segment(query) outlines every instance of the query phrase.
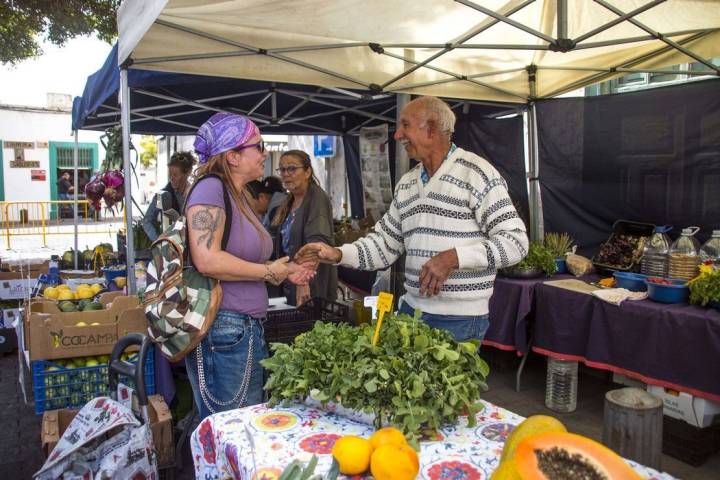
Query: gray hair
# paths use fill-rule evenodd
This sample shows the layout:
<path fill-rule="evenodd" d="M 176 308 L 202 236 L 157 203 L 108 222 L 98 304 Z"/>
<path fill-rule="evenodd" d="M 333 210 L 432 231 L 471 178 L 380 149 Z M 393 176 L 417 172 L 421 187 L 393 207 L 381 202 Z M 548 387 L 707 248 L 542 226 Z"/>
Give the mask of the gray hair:
<path fill-rule="evenodd" d="M 424 127 L 429 120 L 434 120 L 440 133 L 450 138 L 454 131 L 456 119 L 455 115 L 446 102 L 436 97 L 428 96 L 422 96 L 409 103 L 416 103 L 422 107 L 422 112 L 423 119 L 422 123 Z"/>

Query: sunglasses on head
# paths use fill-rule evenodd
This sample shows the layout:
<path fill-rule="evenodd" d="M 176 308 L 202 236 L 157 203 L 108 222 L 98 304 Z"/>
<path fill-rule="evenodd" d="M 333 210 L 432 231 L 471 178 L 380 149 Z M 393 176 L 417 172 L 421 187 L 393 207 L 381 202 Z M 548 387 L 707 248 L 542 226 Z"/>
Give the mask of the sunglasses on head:
<path fill-rule="evenodd" d="M 255 148 L 260 153 L 266 152 L 265 151 L 265 144 L 263 140 L 259 142 L 251 144 L 247 144 L 236 147 L 234 150 L 238 152 L 245 149 L 251 148 Z"/>

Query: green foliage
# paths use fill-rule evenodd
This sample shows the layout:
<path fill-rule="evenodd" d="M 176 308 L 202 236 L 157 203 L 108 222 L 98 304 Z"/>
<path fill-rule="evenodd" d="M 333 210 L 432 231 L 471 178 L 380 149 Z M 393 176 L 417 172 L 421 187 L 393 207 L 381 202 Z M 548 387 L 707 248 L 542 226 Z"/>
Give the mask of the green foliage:
<path fill-rule="evenodd" d="M 544 272 L 547 276 L 554 274 L 557 270 L 557 266 L 555 262 L 555 256 L 541 244 L 536 242 L 531 242 L 529 246 L 528 254 L 516 267 L 520 269 L 526 270 L 534 268 L 538 268 Z"/>
<path fill-rule="evenodd" d="M 142 151 L 139 156 L 140 162 L 145 168 L 150 167 L 157 159 L 157 143 L 154 136 L 146 135 L 142 135 L 140 142 L 140 147 Z"/>
<path fill-rule="evenodd" d="M 574 241 L 570 235 L 566 233 L 560 233 L 550 232 L 545 235 L 544 242 L 544 247 L 556 258 L 564 258 L 567 253 L 571 252 Z"/>
<path fill-rule="evenodd" d="M 37 40 L 46 39 L 56 45 L 62 46 L 70 39 L 77 36 L 95 34 L 102 40 L 111 43 L 117 35 L 116 12 L 121 0 L 67 0 L 59 1 L 37 0 L 1 0 L 0 5 L 0 36 L 3 40 L 0 44 L 0 62 L 14 64 L 26 59 L 38 56 L 42 53 Z"/>
<path fill-rule="evenodd" d="M 710 301 L 720 302 L 720 270 L 715 270 L 712 272 L 703 274 L 690 281 L 688 285 L 690 292 L 689 300 L 691 304 L 706 306 Z"/>
<path fill-rule="evenodd" d="M 261 362 L 271 373 L 265 388 L 271 393 L 270 406 L 285 401 L 302 401 L 309 396 L 321 402 L 340 401 L 344 407 L 374 414 L 377 426 L 384 418 L 407 434 L 410 439 L 416 439 L 421 428 L 439 428 L 446 423 L 455 423 L 459 415 L 469 412 L 468 423 L 474 425 L 480 393 L 487 389 L 485 382 L 490 367 L 477 355 L 477 342 L 456 343 L 448 332 L 431 328 L 417 318 L 401 315 L 387 315 L 384 319 L 378 345 L 372 346 L 373 326 L 355 327 L 345 324 L 329 324 L 317 322 L 313 330 L 298 336 L 292 346 L 278 343 L 270 344 L 274 354 Z"/>

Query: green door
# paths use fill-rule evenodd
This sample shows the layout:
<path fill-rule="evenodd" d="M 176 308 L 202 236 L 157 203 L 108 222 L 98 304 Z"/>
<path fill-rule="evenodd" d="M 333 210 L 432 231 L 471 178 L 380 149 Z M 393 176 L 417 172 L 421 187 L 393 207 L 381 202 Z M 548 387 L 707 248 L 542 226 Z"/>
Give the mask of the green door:
<path fill-rule="evenodd" d="M 50 166 L 49 170 L 50 190 L 50 196 L 51 200 L 58 200 L 57 183 L 62 171 L 67 171 L 71 172 L 71 182 L 74 177 L 72 173 L 74 169 L 74 156 L 75 142 L 56 142 L 50 141 L 49 146 Z M 87 181 L 98 168 L 98 147 L 97 143 L 78 143 L 78 176 L 81 189 Z M 52 208 L 50 214 L 50 219 L 57 219 L 57 208 Z M 84 195 L 83 190 L 78 190 L 78 197 L 84 199 Z"/>

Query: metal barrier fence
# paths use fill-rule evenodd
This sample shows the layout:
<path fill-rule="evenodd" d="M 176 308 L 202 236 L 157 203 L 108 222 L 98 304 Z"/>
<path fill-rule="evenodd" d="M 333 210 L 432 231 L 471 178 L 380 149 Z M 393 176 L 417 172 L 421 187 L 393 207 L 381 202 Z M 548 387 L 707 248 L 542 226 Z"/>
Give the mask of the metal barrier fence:
<path fill-rule="evenodd" d="M 41 237 L 43 246 L 48 246 L 47 237 L 53 235 L 74 235 L 73 221 L 74 215 L 74 201 L 65 200 L 59 201 L 8 201 L 0 202 L 0 223 L 4 230 L 3 235 L 6 240 L 6 248 L 10 250 L 12 241 L 15 237 L 37 236 Z M 121 210 L 117 216 L 103 215 L 92 207 L 88 200 L 78 200 L 78 234 L 98 234 L 103 233 L 116 234 L 118 229 L 118 222 L 124 220 L 125 210 Z"/>

